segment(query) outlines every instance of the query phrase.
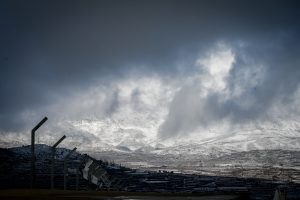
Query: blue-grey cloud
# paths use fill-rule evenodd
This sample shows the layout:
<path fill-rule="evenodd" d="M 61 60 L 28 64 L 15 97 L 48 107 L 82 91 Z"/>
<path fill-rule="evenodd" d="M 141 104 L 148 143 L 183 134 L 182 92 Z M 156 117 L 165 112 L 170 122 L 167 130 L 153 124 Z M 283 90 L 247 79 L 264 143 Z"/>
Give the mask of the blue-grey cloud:
<path fill-rule="evenodd" d="M 299 85 L 299 22 L 299 6 L 297 1 L 251 1 L 247 2 L 235 1 L 91 1 L 44 1 L 1 1 L 0 12 L 1 31 L 0 36 L 0 128 L 2 133 L 27 129 L 44 115 L 50 115 L 54 118 L 68 117 L 79 118 L 93 112 L 98 117 L 109 116 L 120 108 L 120 95 L 118 89 L 112 86 L 115 81 L 128 77 L 132 71 L 137 71 L 136 76 L 157 75 L 166 80 L 183 79 L 197 71 L 191 63 L 219 41 L 226 41 L 235 54 L 235 62 L 226 81 L 228 90 L 232 92 L 237 90 L 237 85 L 242 85 L 246 90 L 241 96 L 219 103 L 223 97 L 216 93 L 209 94 L 201 107 L 212 116 L 202 120 L 198 108 L 191 107 L 191 117 L 181 103 L 189 104 L 194 97 L 194 89 L 201 91 L 201 87 L 185 86 L 175 95 L 170 107 L 169 115 L 162 127 L 160 134 L 166 137 L 188 131 L 199 125 L 227 117 L 233 120 L 255 119 L 277 99 L 288 104 Z M 77 100 L 74 109 L 59 103 L 64 100 L 69 101 L 83 94 L 97 83 L 107 90 L 104 98 L 88 96 L 95 99 L 88 108 Z M 265 70 L 265 76 L 259 86 L 249 87 L 241 75 L 249 69 L 256 67 L 261 64 Z M 244 111 L 239 103 L 251 98 L 255 103 Z M 132 94 L 132 99 L 138 106 L 140 92 L 136 90 Z M 185 124 L 183 117 L 192 120 L 195 125 Z M 258 70 L 250 70 L 252 77 L 262 72 Z M 199 99 L 195 98 L 191 105 L 197 107 Z M 177 127 L 170 126 L 174 121 L 178 122 Z M 68 111 L 63 109 L 68 107 Z"/>

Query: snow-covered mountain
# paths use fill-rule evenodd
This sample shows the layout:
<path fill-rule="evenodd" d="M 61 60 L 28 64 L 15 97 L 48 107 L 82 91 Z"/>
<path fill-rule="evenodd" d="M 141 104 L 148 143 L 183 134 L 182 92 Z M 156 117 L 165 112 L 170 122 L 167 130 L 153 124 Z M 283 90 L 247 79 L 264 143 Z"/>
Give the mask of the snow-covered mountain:
<path fill-rule="evenodd" d="M 99 122 L 95 121 L 86 121 L 79 121 L 70 122 L 69 126 L 75 129 L 87 132 L 93 135 L 96 139 L 91 142 L 86 148 L 88 149 L 107 150 L 119 150 L 147 152 L 161 154 L 203 154 L 226 153 L 255 150 L 273 149 L 292 150 L 300 150 L 300 124 L 296 122 L 288 124 L 284 123 L 267 127 L 265 126 L 257 126 L 251 129 L 235 130 L 232 132 L 222 133 L 214 132 L 208 133 L 205 137 L 200 133 L 189 135 L 182 137 L 172 138 L 168 140 L 160 140 L 155 134 L 155 125 L 148 124 L 137 126 L 131 126 L 119 121 L 108 120 Z"/>
<path fill-rule="evenodd" d="M 277 124 L 268 127 L 264 126 L 257 126 L 251 129 L 236 130 L 231 132 L 221 133 L 211 131 L 205 135 L 200 133 L 193 134 L 182 137 L 173 138 L 168 140 L 160 140 L 156 134 L 158 128 L 153 120 L 146 124 L 133 123 L 129 124 L 128 121 L 106 119 L 101 121 L 97 120 L 65 121 L 58 124 L 56 128 L 58 133 L 52 133 L 53 128 L 46 129 L 45 133 L 40 133 L 40 143 L 45 143 L 49 145 L 54 144 L 57 139 L 60 135 L 64 134 L 68 137 L 61 145 L 64 147 L 76 146 L 82 151 L 98 151 L 137 152 L 148 153 L 162 155 L 170 154 L 179 155 L 201 155 L 201 156 L 230 154 L 230 153 L 254 150 L 270 150 L 274 149 L 289 150 L 300 150 L 300 126 L 298 122 Z M 19 146 L 28 143 L 30 137 L 23 141 L 11 136 L 10 138 L 1 138 L 1 147 Z"/>
<path fill-rule="evenodd" d="M 256 99 L 250 95 L 253 88 L 259 87 L 262 83 L 261 78 L 262 72 L 253 70 L 253 74 L 261 74 L 254 79 L 251 70 L 239 75 L 245 78 L 233 83 L 229 82 L 227 78 L 234 66 L 235 55 L 231 48 L 223 44 L 216 47 L 213 54 L 197 59 L 194 73 L 185 74 L 184 78 L 170 76 L 162 77 L 155 75 L 140 77 L 138 73 L 126 76 L 124 78 L 106 85 L 101 84 L 76 94 L 67 99 L 63 98 L 48 108 L 49 118 L 46 125 L 40 128 L 36 136 L 36 141 L 51 146 L 63 135 L 68 136 L 59 146 L 68 148 L 77 147 L 79 151 L 98 152 L 111 152 L 131 154 L 164 155 L 181 155 L 189 157 L 211 157 L 253 150 L 272 150 L 276 149 L 296 151 L 300 150 L 300 121 L 298 111 L 299 105 L 300 89 L 294 92 L 288 101 L 280 97 L 278 102 L 271 101 L 266 106 L 260 99 Z M 0 132 L 0 147 L 12 147 L 30 143 L 30 128 L 21 132 Z M 23 115 L 31 119 L 32 115 Z M 241 82 L 248 83 L 241 86 Z M 232 88 L 232 84 L 236 86 Z"/>

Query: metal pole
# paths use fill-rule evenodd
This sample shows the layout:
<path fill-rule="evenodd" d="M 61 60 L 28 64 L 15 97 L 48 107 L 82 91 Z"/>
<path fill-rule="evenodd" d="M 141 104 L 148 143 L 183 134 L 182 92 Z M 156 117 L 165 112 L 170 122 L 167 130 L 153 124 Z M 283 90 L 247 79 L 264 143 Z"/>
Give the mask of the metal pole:
<path fill-rule="evenodd" d="M 32 129 L 31 136 L 31 187 L 32 189 L 35 185 L 36 174 L 35 173 L 35 133 Z"/>
<path fill-rule="evenodd" d="M 75 147 L 73 150 L 68 153 L 64 159 L 64 190 L 68 189 L 67 188 L 67 162 L 72 153 L 76 151 L 77 148 Z"/>
<path fill-rule="evenodd" d="M 55 148 L 51 148 L 51 189 L 54 189 L 54 168 L 55 162 L 54 164 L 55 160 Z"/>
<path fill-rule="evenodd" d="M 67 137 L 65 135 L 61 137 L 51 148 L 51 189 L 54 189 L 54 175 L 55 159 L 55 152 L 56 148 L 58 145 L 59 144 Z"/>
<path fill-rule="evenodd" d="M 35 185 L 36 179 L 35 160 L 36 160 L 35 155 L 35 133 L 37 129 L 45 123 L 48 119 L 49 118 L 45 117 L 31 130 L 31 187 L 32 189 Z"/>
<path fill-rule="evenodd" d="M 79 168 L 76 168 L 76 191 L 80 190 L 79 189 Z"/>

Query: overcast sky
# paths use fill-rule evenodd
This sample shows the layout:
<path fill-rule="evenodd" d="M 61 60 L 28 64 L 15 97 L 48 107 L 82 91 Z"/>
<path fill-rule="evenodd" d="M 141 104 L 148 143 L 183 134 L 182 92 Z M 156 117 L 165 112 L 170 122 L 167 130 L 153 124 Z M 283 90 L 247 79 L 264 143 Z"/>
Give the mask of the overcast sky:
<path fill-rule="evenodd" d="M 260 1 L 193 1 L 189 0 L 175 1 L 113 1 L 54 1 L 22 1 L 8 0 L 0 2 L 0 129 L 2 136 L 12 133 L 24 133 L 46 115 L 54 124 L 61 120 L 75 120 L 90 119 L 102 121 L 106 119 L 126 120 L 134 118 L 135 126 L 142 126 L 150 120 L 154 128 L 152 133 L 162 140 L 216 127 L 225 128 L 260 123 L 276 123 L 282 119 L 286 121 L 300 121 L 300 7 L 298 1 Z M 133 118 L 138 115 L 147 117 Z"/>

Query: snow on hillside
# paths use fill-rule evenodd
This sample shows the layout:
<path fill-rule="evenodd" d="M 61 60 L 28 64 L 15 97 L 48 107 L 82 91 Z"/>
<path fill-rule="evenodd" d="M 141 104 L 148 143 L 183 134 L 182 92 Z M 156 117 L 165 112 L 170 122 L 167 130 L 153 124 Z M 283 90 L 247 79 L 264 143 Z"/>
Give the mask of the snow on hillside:
<path fill-rule="evenodd" d="M 191 134 L 184 137 L 174 138 L 171 140 L 159 140 L 155 134 L 157 128 L 151 120 L 146 124 L 137 124 L 137 121 L 132 122 L 119 120 L 106 119 L 102 121 L 95 120 L 67 121 L 58 125 L 58 130 L 65 129 L 64 133 L 68 137 L 59 146 L 66 147 L 78 146 L 79 151 L 104 151 L 129 152 L 137 152 L 161 155 L 173 154 L 176 155 L 200 155 L 204 156 L 215 155 L 222 155 L 237 152 L 256 150 L 270 150 L 275 149 L 300 151 L 300 126 L 298 122 L 289 123 L 281 122 L 275 125 L 265 126 L 258 126 L 226 133 L 214 132 L 208 134 L 204 138 L 202 133 Z M 59 135 L 51 134 L 46 128 L 46 137 L 41 139 L 41 142 L 50 145 L 54 144 Z M 8 140 L 2 137 L 1 145 L 6 147 L 13 146 L 19 146 L 26 143 L 16 142 L 13 137 Z"/>

